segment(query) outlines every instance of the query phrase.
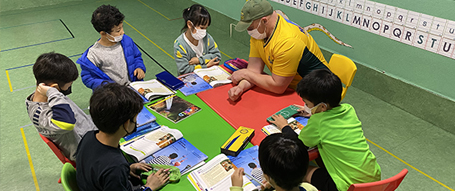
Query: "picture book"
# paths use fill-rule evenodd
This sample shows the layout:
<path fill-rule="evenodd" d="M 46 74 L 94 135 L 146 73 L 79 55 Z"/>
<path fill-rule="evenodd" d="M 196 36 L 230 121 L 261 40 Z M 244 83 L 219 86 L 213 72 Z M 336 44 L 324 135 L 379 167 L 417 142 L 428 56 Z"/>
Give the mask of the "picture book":
<path fill-rule="evenodd" d="M 205 163 L 204 161 L 209 157 L 200 151 L 184 138 L 182 138 L 168 146 L 160 150 L 145 158 L 143 162 L 151 164 L 169 165 L 177 167 L 180 171 L 182 175 L 201 165 Z"/>
<path fill-rule="evenodd" d="M 273 115 L 277 115 L 280 114 L 285 118 L 287 119 L 293 116 L 293 115 L 298 113 L 298 111 L 300 108 L 294 105 L 291 105 L 287 107 L 282 109 Z M 267 118 L 267 121 L 273 121 L 272 116 L 271 116 Z"/>
<path fill-rule="evenodd" d="M 237 168 L 229 159 L 226 155 L 220 154 L 215 157 L 204 165 L 197 169 L 193 171 L 188 175 L 188 179 L 197 191 L 229 191 L 232 184 L 231 180 L 231 176 Z M 242 185 L 244 191 L 252 191 L 257 189 L 255 185 L 245 176 L 243 178 L 243 187 Z"/>
<path fill-rule="evenodd" d="M 151 79 L 153 80 L 145 81 L 138 81 L 130 83 L 130 86 L 137 91 L 140 95 L 144 96 L 147 100 L 153 100 L 158 98 L 175 94 L 175 92 L 170 89 L 162 84 L 157 80 L 155 79 Z"/>
<path fill-rule="evenodd" d="M 173 95 L 164 99 L 152 104 L 148 105 L 149 108 L 166 118 L 175 123 L 177 123 L 186 118 L 200 111 L 202 109 L 201 108 L 177 96 Z"/>
<path fill-rule="evenodd" d="M 263 173 L 259 163 L 258 154 L 258 152 L 259 146 L 254 146 L 252 147 L 241 151 L 239 155 L 235 157 L 233 156 L 227 156 L 234 165 L 238 168 L 242 167 L 243 169 L 244 167 L 244 172 L 252 183 L 257 187 L 260 187 L 263 180 L 263 176 L 262 178 Z"/>
<path fill-rule="evenodd" d="M 141 161 L 153 154 L 170 145 L 174 144 L 177 140 L 182 139 L 183 135 L 180 131 L 176 129 L 172 129 L 166 126 L 160 126 L 159 128 L 150 132 L 127 141 L 120 143 L 120 149 L 129 155 L 135 158 L 135 161 Z M 181 157 L 186 154 L 180 154 Z M 193 150 L 197 150 L 197 149 L 193 147 Z M 204 155 L 201 152 L 200 155 Z"/>
<path fill-rule="evenodd" d="M 137 137 L 141 136 L 154 130 L 160 128 L 160 126 L 156 121 L 152 121 L 152 122 L 145 124 L 141 126 L 138 126 L 136 132 L 133 133 L 124 137 L 123 136 L 124 141 L 128 141 Z M 138 118 L 139 120 L 139 117 Z"/>
<path fill-rule="evenodd" d="M 191 95 L 197 93 L 213 88 L 210 84 L 205 81 L 200 77 L 194 73 L 190 73 L 179 76 L 178 78 L 184 82 L 184 86 L 183 87 L 179 89 L 185 96 Z"/>
<path fill-rule="evenodd" d="M 156 120 L 156 117 L 144 106 L 140 113 L 138 114 L 137 118 L 137 122 L 136 122 L 138 127 L 139 127 L 152 122 Z"/>
<path fill-rule="evenodd" d="M 215 67 L 206 68 L 200 69 L 195 69 L 194 72 L 196 74 L 213 87 L 216 87 L 220 85 L 231 83 L 232 81 L 227 78 L 231 75 L 219 66 L 217 66 Z"/>
<path fill-rule="evenodd" d="M 307 124 L 308 118 L 301 116 L 297 116 L 295 117 L 291 117 L 287 119 L 288 121 L 288 125 L 298 134 L 300 134 L 300 132 L 304 127 Z M 260 130 L 263 132 L 268 136 L 268 135 L 276 133 L 281 133 L 281 130 L 277 128 L 274 124 L 270 124 L 265 126 Z"/>

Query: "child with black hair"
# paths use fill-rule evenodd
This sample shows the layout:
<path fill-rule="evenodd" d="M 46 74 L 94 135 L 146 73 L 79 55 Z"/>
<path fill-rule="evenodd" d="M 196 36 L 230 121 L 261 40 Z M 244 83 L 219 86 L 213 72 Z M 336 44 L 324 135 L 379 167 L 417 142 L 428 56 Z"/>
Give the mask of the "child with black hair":
<path fill-rule="evenodd" d="M 131 89 L 126 86 L 120 85 L 116 83 L 110 83 L 97 88 L 90 99 L 90 113 L 95 124 L 99 129 L 99 131 L 90 131 L 84 136 L 79 145 L 77 151 L 77 182 L 80 190 L 88 190 L 92 191 L 99 190 L 133 190 L 132 182 L 138 182 L 140 171 L 147 171 L 151 170 L 151 166 L 144 163 L 137 163 L 129 164 L 123 155 L 119 147 L 119 142 L 121 138 L 136 131 L 137 127 L 137 116 L 143 107 L 143 102 L 141 97 Z M 147 182 L 144 187 L 133 189 L 138 190 L 150 191 L 158 189 L 164 185 L 169 178 L 169 171 L 161 169 L 159 171 L 148 176 Z"/>
<path fill-rule="evenodd" d="M 179 75 L 192 72 L 196 69 L 207 68 L 218 65 L 221 59 L 221 55 L 217 45 L 212 37 L 206 31 L 207 27 L 211 25 L 211 18 L 209 13 L 206 8 L 198 4 L 195 4 L 190 7 L 183 10 L 184 26 L 181 31 L 183 32 L 174 42 L 174 54 L 179 74 Z"/>
<path fill-rule="evenodd" d="M 272 186 L 277 191 L 318 191 L 315 187 L 308 183 L 303 182 L 308 167 L 309 159 L 307 149 L 300 140 L 295 137 L 280 133 L 267 136 L 259 145 L 259 162 L 263 172 L 263 176 L 266 181 L 268 186 Z M 244 168 L 238 168 L 231 177 L 232 183 L 231 191 L 242 191 Z"/>
<path fill-rule="evenodd" d="M 363 133 L 362 126 L 353 107 L 346 103 L 340 105 L 342 89 L 342 84 L 338 76 L 327 70 L 323 69 L 313 71 L 304 77 L 297 85 L 296 91 L 302 98 L 305 103 L 303 108 L 307 113 L 312 114 L 306 126 L 301 131 L 298 137 L 307 146 L 312 147 L 317 146 L 324 165 L 323 167 L 309 167 L 305 180 L 309 182 L 322 191 L 333 191 L 337 190 L 344 191 L 348 189 L 351 184 L 372 182 L 381 180 L 381 170 L 375 156 L 370 150 Z M 287 120 L 280 115 L 272 117 L 276 121 L 271 121 L 286 134 L 297 136 L 297 135 L 287 124 Z"/>
<path fill-rule="evenodd" d="M 66 96 L 71 93 L 71 89 L 72 83 L 78 78 L 78 70 L 74 62 L 67 57 L 61 54 L 52 52 L 40 55 L 33 66 L 33 73 L 35 77 L 37 86 L 35 92 L 26 98 L 27 111 L 30 119 L 40 134 L 46 137 L 56 144 L 62 152 L 64 156 L 73 161 L 76 160 L 76 151 L 78 143 L 87 131 L 96 129 L 90 117 L 83 112 L 71 99 Z"/>
<path fill-rule="evenodd" d="M 93 90 L 105 81 L 112 83 L 115 82 L 124 85 L 126 85 L 133 81 L 144 80 L 146 68 L 141 57 L 141 52 L 140 52 L 132 39 L 123 32 L 123 24 L 124 16 L 116 7 L 109 5 L 102 5 L 93 12 L 91 22 L 96 31 L 101 35 L 100 39 L 87 49 L 77 61 L 81 66 L 82 71 L 81 75 L 83 83 L 89 88 Z"/>

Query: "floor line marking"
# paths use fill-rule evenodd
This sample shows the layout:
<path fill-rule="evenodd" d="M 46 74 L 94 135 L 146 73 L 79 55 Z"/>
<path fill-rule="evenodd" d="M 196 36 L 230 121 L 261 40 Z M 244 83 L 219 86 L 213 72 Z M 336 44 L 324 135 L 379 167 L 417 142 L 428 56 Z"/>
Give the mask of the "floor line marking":
<path fill-rule="evenodd" d="M 165 53 L 170 57 L 173 59 L 174 59 L 174 57 L 168 53 L 163 49 L 155 43 L 142 33 L 130 24 L 125 20 L 124 19 L 124 23 L 126 23 L 128 25 L 141 35 L 157 47 Z"/>
<path fill-rule="evenodd" d="M 173 20 L 182 19 L 182 17 L 177 18 L 173 19 L 169 19 L 169 18 L 165 16 L 161 13 L 152 8 L 140 0 L 137 0 L 146 6 L 159 14 L 165 18 L 169 21 Z M 129 25 L 143 36 L 149 40 L 150 41 L 146 36 L 141 33 L 136 29 L 129 24 L 127 23 Z M 230 59 L 234 59 L 232 57 L 228 55 L 221 51 L 219 51 Z M 158 48 L 162 49 L 160 47 L 153 42 L 152 43 L 155 44 Z M 168 53 L 163 50 L 165 53 L 169 55 Z M 171 57 L 174 59 L 172 56 Z"/>
<path fill-rule="evenodd" d="M 37 191 L 41 190 L 39 188 L 39 187 L 35 172 L 33 165 L 33 164 L 29 150 L 27 142 L 23 128 L 21 128 L 21 133 L 23 138 L 24 144 L 28 159 L 30 167 L 34 182 L 35 187 Z"/>
<path fill-rule="evenodd" d="M 22 128 L 27 127 L 33 125 L 32 123 L 19 127 Z"/>
<path fill-rule="evenodd" d="M 13 90 L 10 79 L 9 75 L 8 70 L 5 70 L 7 79 L 8 81 L 9 86 L 10 90 L 10 92 L 13 92 Z"/>
<path fill-rule="evenodd" d="M 18 89 L 13 90 L 13 92 L 19 91 L 31 88 L 36 87 L 36 85 L 31 85 L 33 86 L 30 86 Z"/>
<path fill-rule="evenodd" d="M 28 64 L 26 65 L 21 66 L 5 69 L 8 70 L 12 70 L 21 68 L 35 65 L 33 64 Z M 79 56 L 83 55 L 81 54 L 83 53 L 79 54 L 68 56 L 69 58 Z"/>
<path fill-rule="evenodd" d="M 34 46 L 38 46 L 39 45 L 51 43 L 65 40 L 73 39 L 71 36 L 70 38 L 60 39 L 46 42 L 40 43 L 29 45 L 24 46 L 20 47 L 12 48 L 11 49 L 1 50 L 0 52 L 4 52 L 8 51 L 15 50 L 23 48 L 25 48 Z"/>
<path fill-rule="evenodd" d="M 400 161 L 413 169 L 429 178 L 434 181 L 441 185 L 449 190 L 453 191 L 455 190 L 451 188 L 444 184 L 432 177 L 420 170 L 406 162 L 402 159 L 393 154 L 389 151 L 385 149 L 377 144 L 368 139 L 365 139 L 369 142 L 377 147 L 381 149 L 387 153 Z"/>
<path fill-rule="evenodd" d="M 23 26 L 31 25 L 36 24 L 49 22 L 53 21 L 57 21 L 59 19 L 54 19 L 52 20 L 42 21 L 31 23 L 22 24 L 13 26 L 4 27 L 0 28 L 0 30 L 5 29 L 18 27 Z"/>
<path fill-rule="evenodd" d="M 233 58 L 220 50 L 221 53 L 226 56 L 230 59 L 234 59 Z"/>
<path fill-rule="evenodd" d="M 168 20 L 169 22 L 170 20 L 170 19 L 161 13 L 149 6 L 140 0 L 137 0 L 144 5 L 157 13 Z"/>

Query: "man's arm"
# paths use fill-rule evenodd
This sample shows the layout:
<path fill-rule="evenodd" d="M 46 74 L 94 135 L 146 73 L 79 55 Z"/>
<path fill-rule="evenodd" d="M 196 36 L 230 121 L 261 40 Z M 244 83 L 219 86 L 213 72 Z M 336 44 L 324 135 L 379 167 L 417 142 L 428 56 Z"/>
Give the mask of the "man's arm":
<path fill-rule="evenodd" d="M 286 77 L 279 76 L 275 74 L 270 75 L 266 74 L 260 74 L 249 72 L 242 72 L 241 77 L 249 82 L 266 90 L 277 94 L 280 94 L 284 93 L 287 88 L 294 78 L 294 76 Z"/>
<path fill-rule="evenodd" d="M 236 86 L 235 86 L 228 91 L 229 97 L 232 101 L 236 101 L 242 94 L 253 87 L 255 85 L 246 80 L 241 79 L 243 78 L 238 78 L 238 75 L 240 71 L 251 71 L 251 72 L 260 74 L 262 73 L 264 68 L 264 64 L 261 58 L 255 57 L 249 57 L 249 61 L 248 65 L 246 69 L 242 69 L 235 72 L 234 72 L 230 78 L 233 82 L 233 83 L 238 85 Z"/>

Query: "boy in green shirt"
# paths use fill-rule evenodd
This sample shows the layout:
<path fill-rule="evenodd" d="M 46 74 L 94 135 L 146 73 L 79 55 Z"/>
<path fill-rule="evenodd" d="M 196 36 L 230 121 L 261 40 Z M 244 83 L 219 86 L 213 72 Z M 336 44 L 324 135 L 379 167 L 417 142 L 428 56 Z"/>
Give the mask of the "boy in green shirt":
<path fill-rule="evenodd" d="M 313 71 L 302 79 L 297 86 L 296 91 L 302 98 L 305 103 L 303 110 L 311 115 L 307 125 L 303 128 L 298 137 L 306 146 L 311 147 L 317 146 L 324 165 L 323 167 L 309 167 L 306 174 L 305 180 L 315 186 L 321 191 L 328 190 L 337 190 L 344 191 L 348 189 L 351 184 L 373 182 L 381 180 L 381 170 L 374 155 L 370 150 L 363 133 L 362 127 L 354 109 L 351 105 L 345 103 L 340 105 L 342 88 L 342 84 L 339 78 L 334 74 L 327 70 L 322 69 Z M 283 133 L 296 135 L 292 129 L 287 125 L 287 121 L 281 115 L 273 116 L 273 123 L 282 130 Z"/>

